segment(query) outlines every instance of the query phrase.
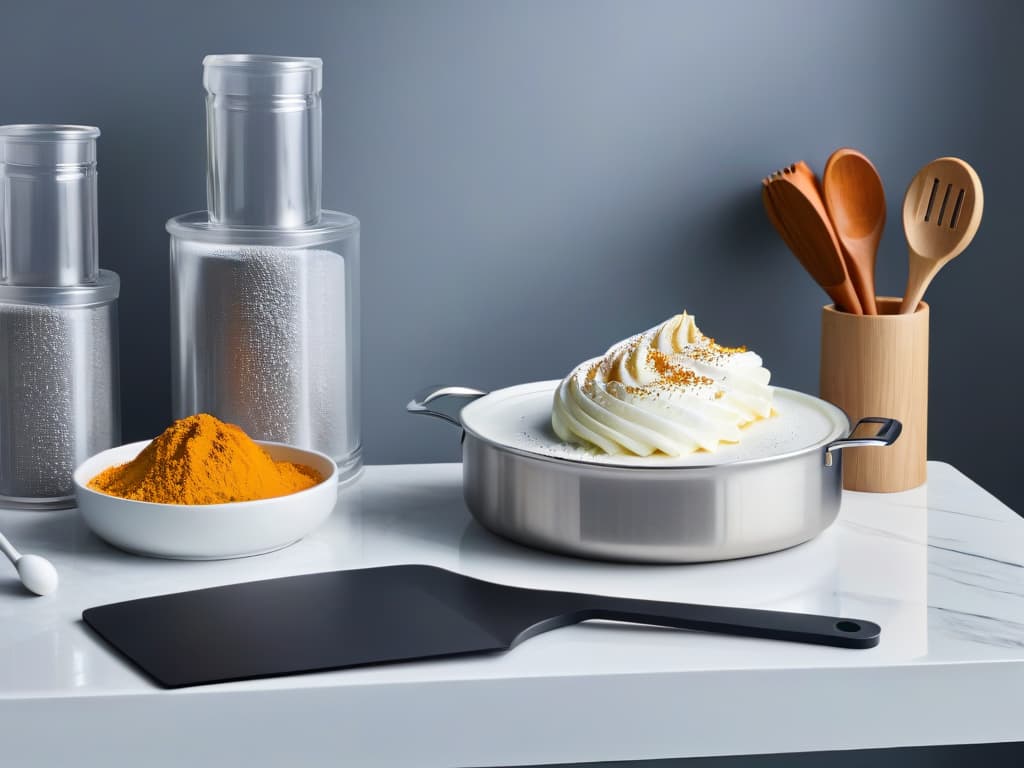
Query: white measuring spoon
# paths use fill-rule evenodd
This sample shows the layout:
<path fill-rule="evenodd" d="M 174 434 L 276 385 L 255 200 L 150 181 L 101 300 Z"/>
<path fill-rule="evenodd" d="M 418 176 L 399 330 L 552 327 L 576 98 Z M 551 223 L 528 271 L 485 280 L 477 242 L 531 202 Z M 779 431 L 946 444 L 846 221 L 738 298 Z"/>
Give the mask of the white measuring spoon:
<path fill-rule="evenodd" d="M 0 532 L 0 549 L 16 567 L 22 584 L 30 591 L 38 595 L 47 595 L 55 591 L 58 585 L 58 574 L 53 565 L 46 559 L 40 556 L 31 554 L 21 555 Z"/>

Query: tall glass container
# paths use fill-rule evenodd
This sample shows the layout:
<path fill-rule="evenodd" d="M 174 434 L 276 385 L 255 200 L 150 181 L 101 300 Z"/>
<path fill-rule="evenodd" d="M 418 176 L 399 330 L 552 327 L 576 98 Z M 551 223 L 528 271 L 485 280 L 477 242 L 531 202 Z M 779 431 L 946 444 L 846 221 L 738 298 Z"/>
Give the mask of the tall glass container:
<path fill-rule="evenodd" d="M 322 451 L 338 462 L 342 479 L 356 475 L 361 466 L 359 410 L 359 222 L 354 216 L 321 209 L 322 152 L 320 95 L 323 69 L 320 59 L 243 55 L 205 58 L 204 83 L 207 93 L 208 210 L 181 215 L 166 223 L 171 237 L 172 386 L 174 417 L 205 411 L 244 428 L 254 438 L 288 443 Z"/>
<path fill-rule="evenodd" d="M 96 138 L 101 134 L 96 127 L 61 125 L 11 125 L 0 127 L 0 505 L 36 508 L 59 508 L 73 505 L 72 471 L 80 461 L 120 442 L 120 424 L 116 302 L 119 291 L 118 275 L 98 267 Z"/>

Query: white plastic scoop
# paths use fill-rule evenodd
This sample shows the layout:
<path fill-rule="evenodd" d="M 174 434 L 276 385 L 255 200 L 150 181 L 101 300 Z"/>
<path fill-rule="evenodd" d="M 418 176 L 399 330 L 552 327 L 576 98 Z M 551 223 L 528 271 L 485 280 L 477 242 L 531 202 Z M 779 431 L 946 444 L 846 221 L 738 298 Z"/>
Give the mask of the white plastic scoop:
<path fill-rule="evenodd" d="M 40 556 L 31 554 L 21 555 L 0 532 L 0 549 L 16 567 L 22 584 L 30 591 L 38 595 L 47 595 L 55 591 L 58 585 L 58 574 L 53 565 L 46 559 Z"/>

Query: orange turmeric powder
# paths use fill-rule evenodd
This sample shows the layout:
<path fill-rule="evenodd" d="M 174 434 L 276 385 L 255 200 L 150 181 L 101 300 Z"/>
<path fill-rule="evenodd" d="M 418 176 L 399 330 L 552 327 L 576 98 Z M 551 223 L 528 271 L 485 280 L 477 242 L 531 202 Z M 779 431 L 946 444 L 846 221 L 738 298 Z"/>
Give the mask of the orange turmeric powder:
<path fill-rule="evenodd" d="M 130 462 L 109 468 L 92 479 L 88 485 L 93 490 L 128 499 L 169 504 L 204 505 L 278 497 L 309 488 L 323 480 L 317 471 L 304 465 L 288 462 L 276 462 L 238 426 L 226 423 L 208 414 L 197 414 L 175 422 Z"/>

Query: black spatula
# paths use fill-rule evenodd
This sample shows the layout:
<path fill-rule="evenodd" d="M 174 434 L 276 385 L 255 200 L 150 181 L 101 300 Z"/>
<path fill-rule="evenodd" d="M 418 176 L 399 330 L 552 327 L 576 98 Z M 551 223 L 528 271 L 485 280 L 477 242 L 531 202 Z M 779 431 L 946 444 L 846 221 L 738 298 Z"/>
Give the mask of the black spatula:
<path fill-rule="evenodd" d="M 477 580 L 431 566 L 405 565 L 304 575 L 233 585 L 130 601 L 87 609 L 82 617 L 91 628 L 163 686 L 169 688 L 470 653 L 505 650 L 540 632 L 590 619 L 603 619 L 850 648 L 871 648 L 879 643 L 880 626 L 868 621 L 774 611 L 652 601 L 516 588 Z"/>

